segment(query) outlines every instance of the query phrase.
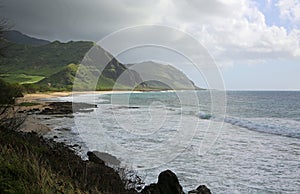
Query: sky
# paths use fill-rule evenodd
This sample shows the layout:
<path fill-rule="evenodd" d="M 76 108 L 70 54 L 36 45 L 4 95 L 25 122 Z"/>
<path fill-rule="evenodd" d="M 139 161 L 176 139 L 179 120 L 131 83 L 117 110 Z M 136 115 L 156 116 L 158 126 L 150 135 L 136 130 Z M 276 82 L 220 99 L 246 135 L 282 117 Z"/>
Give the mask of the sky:
<path fill-rule="evenodd" d="M 51 40 L 67 41 L 72 40 L 87 40 L 98 41 L 110 34 L 124 28 L 143 25 L 158 25 L 167 26 L 189 34 L 202 45 L 206 48 L 220 70 L 226 89 L 231 90 L 300 90 L 300 0 L 294 0 L 182 0 L 84 0 L 1 0 L 0 16 L 8 20 L 12 28 L 35 37 Z M 120 56 L 120 60 L 127 62 L 143 59 L 138 57 L 134 58 L 132 52 L 128 52 L 127 56 Z M 182 63 L 180 68 L 197 82 L 197 75 Z"/>

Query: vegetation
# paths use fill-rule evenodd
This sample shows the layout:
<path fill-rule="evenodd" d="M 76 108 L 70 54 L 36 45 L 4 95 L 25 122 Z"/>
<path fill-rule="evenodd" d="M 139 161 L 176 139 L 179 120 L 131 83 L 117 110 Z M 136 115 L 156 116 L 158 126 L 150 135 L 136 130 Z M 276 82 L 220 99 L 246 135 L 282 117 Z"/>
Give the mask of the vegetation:
<path fill-rule="evenodd" d="M 44 139 L 33 133 L 23 133 L 8 129 L 0 128 L 0 193 L 102 193 L 107 194 L 111 193 L 115 194 L 138 193 L 133 190 L 125 190 L 125 184 L 114 170 L 103 163 L 97 163 L 89 161 L 84 161 L 71 150 L 62 143 L 57 143 L 53 141 Z"/>
<path fill-rule="evenodd" d="M 178 70 L 174 67 L 170 65 L 165 65 L 150 61 L 146 62 L 143 62 L 137 65 L 134 65 L 134 70 L 141 73 L 144 78 L 148 79 L 149 80 L 143 83 L 148 87 L 141 89 L 148 90 L 158 90 L 179 89 L 193 89 L 197 88 L 191 80 L 182 72 Z M 129 64 L 126 66 L 130 67 L 133 65 Z"/>
<path fill-rule="evenodd" d="M 31 153 L 29 150 L 24 151 L 16 148 L 11 145 L 0 145 L 0 193 L 88 193 L 83 191 L 73 182 L 68 178 L 62 176 L 53 172 L 49 166 L 36 154 Z"/>
<path fill-rule="evenodd" d="M 17 115 L 16 112 L 18 112 L 14 109 L 15 99 L 15 98 L 23 96 L 21 87 L 19 85 L 15 84 L 11 84 L 7 83 L 1 79 L 0 80 L 0 85 L 1 91 L 0 89 L 1 94 L 0 97 L 0 129 L 2 128 L 6 128 L 11 127 L 16 128 L 20 126 L 23 122 L 25 118 L 23 115 Z"/>
<path fill-rule="evenodd" d="M 0 108 L 2 104 L 3 105 L 7 105 L 14 104 L 15 98 L 17 97 L 21 97 L 23 96 L 22 91 L 22 87 L 17 84 L 10 84 L 1 79 L 0 80 L 0 86 L 1 90 L 0 101 Z"/>
<path fill-rule="evenodd" d="M 93 42 L 84 41 L 61 43 L 57 41 L 41 46 L 20 44 L 4 41 L 4 45 L 9 46 L 5 52 L 6 57 L 0 58 L 0 76 L 6 81 L 12 83 L 18 83 L 24 85 L 25 92 L 50 91 L 57 91 L 72 90 L 74 80 L 80 63 L 84 56 L 94 44 Z M 78 87 L 84 89 L 111 90 L 114 85 L 115 81 L 127 68 L 114 59 L 111 63 L 109 63 L 101 74 L 100 70 L 96 67 L 91 66 L 86 68 L 81 69 L 81 76 L 77 83 L 83 83 Z M 90 83 L 97 79 L 99 81 L 95 88 L 91 88 Z M 99 52 L 105 52 L 104 50 L 99 47 Z M 137 78 L 133 78 L 134 81 Z"/>
<path fill-rule="evenodd" d="M 39 46 L 35 46 L 22 44 L 18 44 L 6 41 L 2 43 L 7 46 L 8 46 L 4 53 L 5 57 L 0 59 L 0 72 L 3 72 L 7 74 L 22 74 L 34 76 L 41 76 L 48 77 L 64 69 L 68 64 L 72 63 L 79 64 L 82 59 L 87 51 L 93 46 L 92 42 L 83 41 L 63 43 L 56 41 L 46 45 Z"/>
<path fill-rule="evenodd" d="M 42 76 L 37 76 L 22 74 L 0 74 L 0 78 L 1 78 L 5 81 L 11 83 L 17 83 L 22 85 L 23 84 L 31 84 L 36 83 L 40 81 L 46 77 Z"/>
<path fill-rule="evenodd" d="M 30 93 L 40 91 L 40 92 L 51 91 L 69 91 L 73 89 L 74 80 L 76 79 L 76 89 L 83 90 L 112 90 L 112 88 L 122 90 L 131 89 L 134 87 L 138 90 L 158 90 L 171 89 L 171 87 L 162 82 L 172 82 L 176 89 L 192 89 L 187 87 L 190 83 L 186 84 L 187 77 L 181 72 L 170 66 L 153 63 L 149 63 L 141 64 L 140 68 L 144 69 L 147 64 L 147 69 L 148 75 L 155 75 L 162 81 L 148 81 L 141 84 L 141 77 L 136 71 L 127 69 L 127 66 L 119 62 L 114 58 L 107 64 L 98 64 L 92 60 L 92 65 L 80 67 L 80 72 L 77 72 L 79 65 L 89 50 L 94 46 L 94 42 L 84 41 L 71 41 L 67 43 L 63 43 L 56 41 L 50 43 L 44 42 L 37 44 L 25 44 L 25 42 L 36 42 L 36 38 L 31 41 L 29 37 L 24 35 L 24 41 L 19 33 L 17 41 L 11 42 L 7 40 L 3 40 L 1 45 L 6 48 L 4 53 L 5 57 L 0 58 L 0 78 L 10 83 L 17 83 L 23 85 L 26 92 Z M 102 57 L 107 57 L 112 58 L 112 56 L 100 47 L 95 47 L 97 53 Z M 127 78 L 121 81 L 120 84 L 115 85 L 120 75 L 126 73 Z M 96 84 L 92 84 L 95 80 L 99 80 Z M 102 65 L 105 65 L 104 69 L 102 71 Z"/>

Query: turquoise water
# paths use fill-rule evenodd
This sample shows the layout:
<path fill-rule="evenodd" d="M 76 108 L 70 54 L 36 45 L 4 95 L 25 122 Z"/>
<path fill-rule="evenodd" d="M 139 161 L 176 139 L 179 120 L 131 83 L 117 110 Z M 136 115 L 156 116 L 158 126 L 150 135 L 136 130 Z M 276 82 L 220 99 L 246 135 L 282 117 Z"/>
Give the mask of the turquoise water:
<path fill-rule="evenodd" d="M 59 100 L 71 100 L 83 102 L 95 103 L 99 106 L 90 113 L 76 113 L 74 119 L 75 123 L 72 127 L 72 131 L 88 149 L 108 152 L 119 158 L 123 165 L 138 170 L 140 175 L 145 179 L 146 183 L 155 182 L 158 174 L 163 170 L 170 169 L 177 174 L 185 190 L 195 189 L 199 184 L 206 184 L 215 193 L 299 193 L 300 187 L 300 92 L 227 92 L 224 108 L 222 93 L 213 99 L 208 91 L 188 92 L 155 92 L 97 95 L 89 94 L 63 98 Z M 225 107 L 227 111 L 224 115 Z"/>

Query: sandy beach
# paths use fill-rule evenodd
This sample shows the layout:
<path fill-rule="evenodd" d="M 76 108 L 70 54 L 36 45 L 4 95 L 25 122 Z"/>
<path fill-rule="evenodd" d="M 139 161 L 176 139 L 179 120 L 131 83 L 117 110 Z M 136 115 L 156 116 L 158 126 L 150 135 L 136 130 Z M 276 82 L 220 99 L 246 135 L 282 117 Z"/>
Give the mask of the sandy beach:
<path fill-rule="evenodd" d="M 29 94 L 25 94 L 24 97 L 20 98 L 17 99 L 17 105 L 18 103 L 27 102 L 31 102 L 36 101 L 40 99 L 51 98 L 60 97 L 69 96 L 73 94 L 72 92 L 55 92 L 51 93 L 39 93 Z"/>
<path fill-rule="evenodd" d="M 85 94 L 103 94 L 122 93 L 129 93 L 127 92 L 134 93 L 138 93 L 143 91 L 74 91 L 76 92 L 70 91 L 72 92 L 61 92 L 43 93 L 25 94 L 24 97 L 20 98 L 17 99 L 17 105 L 18 103 L 27 102 L 32 102 L 37 101 L 41 99 L 53 98 L 70 96 L 74 95 Z"/>

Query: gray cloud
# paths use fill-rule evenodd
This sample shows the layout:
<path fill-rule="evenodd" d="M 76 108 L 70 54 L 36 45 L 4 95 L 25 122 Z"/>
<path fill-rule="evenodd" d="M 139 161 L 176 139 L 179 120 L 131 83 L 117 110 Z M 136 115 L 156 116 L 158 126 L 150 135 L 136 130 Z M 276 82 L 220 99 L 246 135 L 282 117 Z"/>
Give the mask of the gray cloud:
<path fill-rule="evenodd" d="M 150 5 L 144 5 L 135 2 L 134 6 L 128 1 L 107 1 L 89 0 L 85 1 L 79 0 L 23 0 L 21 1 L 15 0 L 4 1 L 1 11 L 1 16 L 7 18 L 13 24 L 15 28 L 20 30 L 28 34 L 53 39 L 69 40 L 70 39 L 81 39 L 98 40 L 107 34 L 118 29 L 133 25 L 142 24 L 149 21 L 151 17 L 150 11 L 152 10 Z"/>
<path fill-rule="evenodd" d="M 220 61 L 225 60 L 264 60 L 276 56 L 283 58 L 300 57 L 300 36 L 299 29 L 292 29 L 289 33 L 285 28 L 277 26 L 267 26 L 265 22 L 265 17 L 251 1 L 245 0 L 237 1 L 215 0 L 182 0 L 178 1 L 172 0 L 135 1 L 129 0 L 88 0 L 84 1 L 80 0 L 4 0 L 0 15 L 9 19 L 10 22 L 14 24 L 15 28 L 27 34 L 52 40 L 58 39 L 63 41 L 74 40 L 89 40 L 98 41 L 106 35 L 119 29 L 136 25 L 153 24 L 158 24 L 171 26 L 190 33 L 210 50 L 214 57 Z"/>

